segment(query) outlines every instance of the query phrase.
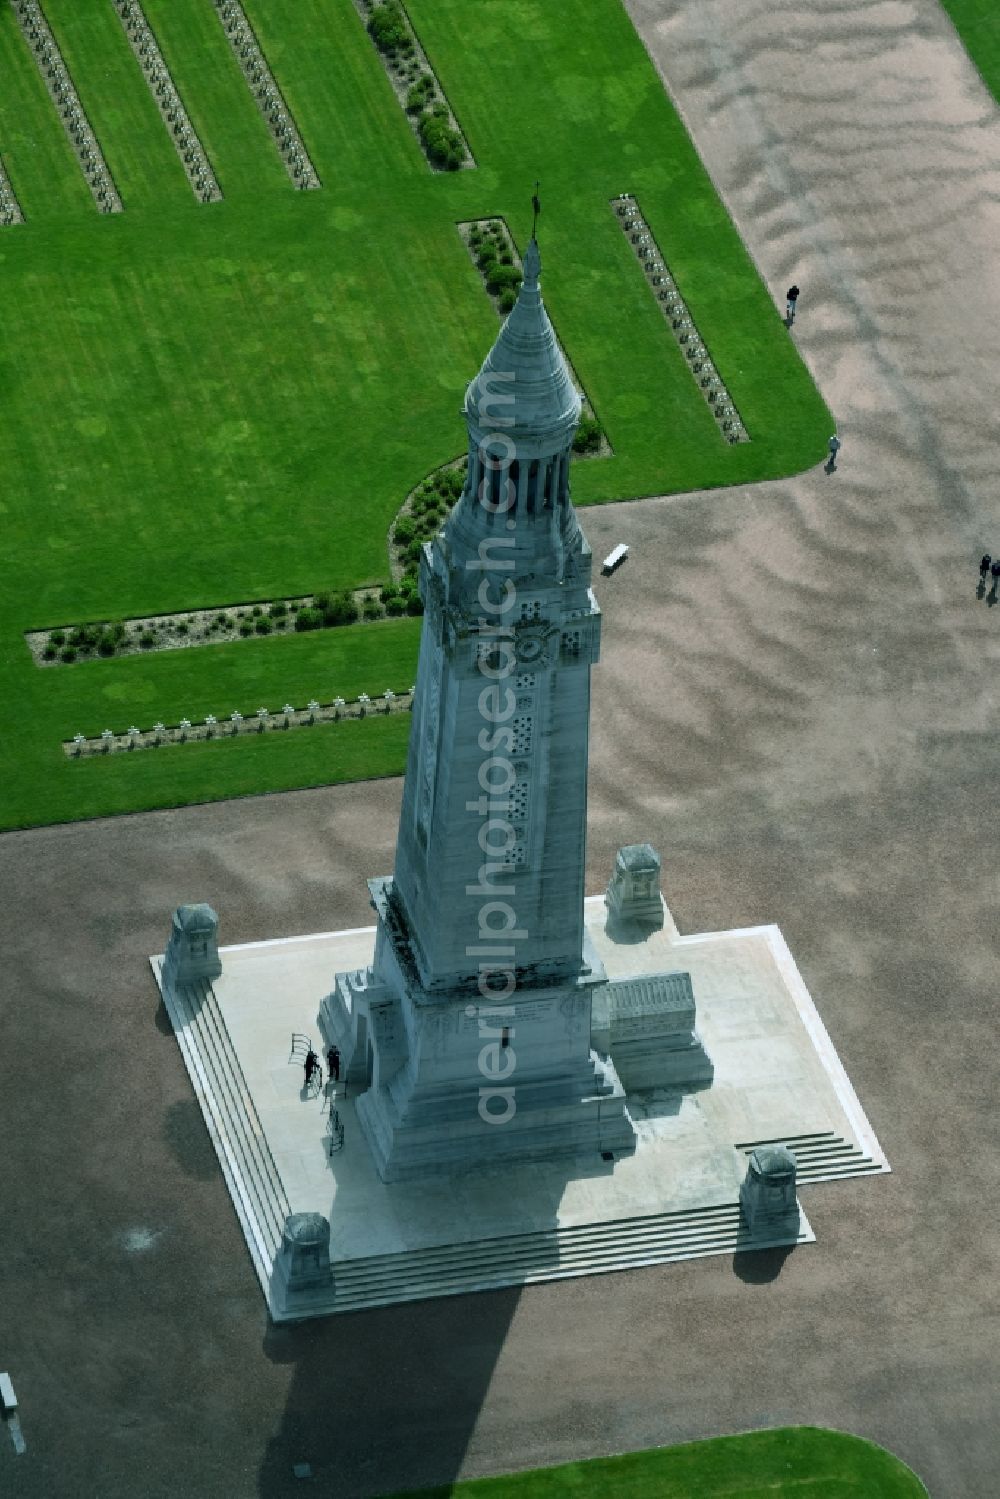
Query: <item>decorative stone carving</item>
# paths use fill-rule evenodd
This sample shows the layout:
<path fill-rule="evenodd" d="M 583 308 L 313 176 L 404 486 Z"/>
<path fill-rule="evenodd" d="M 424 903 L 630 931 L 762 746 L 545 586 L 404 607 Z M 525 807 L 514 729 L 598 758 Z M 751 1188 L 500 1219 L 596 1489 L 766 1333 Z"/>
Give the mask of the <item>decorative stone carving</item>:
<path fill-rule="evenodd" d="M 333 1292 L 334 1277 L 330 1259 L 330 1223 L 321 1213 L 293 1213 L 285 1219 L 281 1246 L 275 1259 L 272 1277 L 272 1296 L 283 1312 L 294 1312 L 298 1304 L 305 1311 L 316 1301 L 328 1302 Z"/>
<path fill-rule="evenodd" d="M 658 853 L 649 843 L 624 846 L 618 850 L 614 872 L 606 894 L 606 901 L 610 917 L 622 923 L 634 922 L 653 927 L 662 926 L 664 918 L 659 883 L 661 862 Z"/>
<path fill-rule="evenodd" d="M 755 1237 L 770 1237 L 796 1228 L 800 1219 L 796 1195 L 796 1164 L 794 1155 L 781 1145 L 756 1148 L 751 1153 L 745 1178 L 740 1190 L 740 1201 L 750 1233 Z"/>
<path fill-rule="evenodd" d="M 212 907 L 204 903 L 181 905 L 174 912 L 170 937 L 163 962 L 162 981 L 166 989 L 204 979 L 211 981 L 221 975 L 222 967 L 217 941 L 218 917 Z"/>

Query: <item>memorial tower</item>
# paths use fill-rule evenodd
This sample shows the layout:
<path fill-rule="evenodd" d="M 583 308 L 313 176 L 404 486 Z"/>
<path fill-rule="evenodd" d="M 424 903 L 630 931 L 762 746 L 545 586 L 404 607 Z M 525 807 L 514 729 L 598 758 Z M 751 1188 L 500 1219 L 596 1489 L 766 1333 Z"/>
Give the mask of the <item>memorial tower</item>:
<path fill-rule="evenodd" d="M 600 613 L 591 590 L 591 554 L 569 497 L 569 467 L 581 406 L 540 296 L 540 254 L 533 234 L 524 257 L 524 278 L 517 301 L 464 401 L 469 467 L 464 491 L 439 534 L 424 547 L 419 584 L 425 608 L 394 876 L 368 881 L 379 924 L 372 968 L 339 976 L 320 1013 L 323 1035 L 348 1057 L 348 1078 L 365 1089 L 357 1110 L 381 1174 L 388 1180 L 469 1166 L 565 1153 L 614 1154 L 635 1146 L 621 1085 L 591 1049 L 591 995 L 606 978 L 583 927 L 591 667 L 599 655 Z"/>

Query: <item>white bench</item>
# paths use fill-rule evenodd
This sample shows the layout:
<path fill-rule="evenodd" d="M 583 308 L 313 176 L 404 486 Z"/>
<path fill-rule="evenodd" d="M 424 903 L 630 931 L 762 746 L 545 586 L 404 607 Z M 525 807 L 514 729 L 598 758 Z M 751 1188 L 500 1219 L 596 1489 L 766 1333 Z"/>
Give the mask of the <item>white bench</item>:
<path fill-rule="evenodd" d="M 622 564 L 629 554 L 629 547 L 624 544 L 618 544 L 605 559 L 602 565 L 602 574 L 607 577 L 612 573 Z"/>
<path fill-rule="evenodd" d="M 0 1405 L 6 1411 L 11 1411 L 17 1408 L 17 1400 L 11 1380 L 8 1373 L 4 1372 L 0 1374 Z"/>

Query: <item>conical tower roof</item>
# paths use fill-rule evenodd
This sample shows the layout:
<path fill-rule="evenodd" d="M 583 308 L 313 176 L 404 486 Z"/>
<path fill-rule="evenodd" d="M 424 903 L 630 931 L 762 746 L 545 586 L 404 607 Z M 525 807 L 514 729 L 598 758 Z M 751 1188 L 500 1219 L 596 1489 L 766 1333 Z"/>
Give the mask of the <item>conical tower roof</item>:
<path fill-rule="evenodd" d="M 478 375 L 467 388 L 464 406 L 465 419 L 479 436 L 496 428 L 512 437 L 544 437 L 576 425 L 582 405 L 568 372 L 542 299 L 539 284 L 541 261 L 536 240 L 533 236 L 524 255 L 522 284 L 516 301 Z"/>

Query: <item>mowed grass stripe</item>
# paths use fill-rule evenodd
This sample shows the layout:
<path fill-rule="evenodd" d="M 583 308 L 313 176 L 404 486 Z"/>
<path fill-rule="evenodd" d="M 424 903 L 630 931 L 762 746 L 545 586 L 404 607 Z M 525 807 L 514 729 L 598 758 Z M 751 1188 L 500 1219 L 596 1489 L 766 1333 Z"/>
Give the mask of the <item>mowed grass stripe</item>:
<path fill-rule="evenodd" d="M 70 0 L 46 0 L 45 13 L 127 212 L 131 208 L 194 207 L 186 176 L 111 1 L 91 0 L 85 6 Z"/>
<path fill-rule="evenodd" d="M 269 131 L 234 58 L 214 5 L 208 0 L 143 0 L 144 10 L 160 44 L 161 51 L 197 133 L 213 165 L 225 198 L 252 196 L 258 201 L 269 192 L 290 189 L 289 177 L 282 166 Z"/>
<path fill-rule="evenodd" d="M 47 92 L 36 64 L 8 0 L 1 0 L 0 13 L 0 146 L 11 183 L 28 223 L 60 215 L 96 215 L 96 207 L 70 145 L 57 110 Z"/>
<path fill-rule="evenodd" d="M 388 80 L 379 57 L 351 0 L 243 0 L 245 11 L 259 39 L 325 188 L 343 202 L 351 186 L 365 198 L 374 190 L 394 190 L 402 172 L 416 172 L 422 180 L 432 175 Z"/>

